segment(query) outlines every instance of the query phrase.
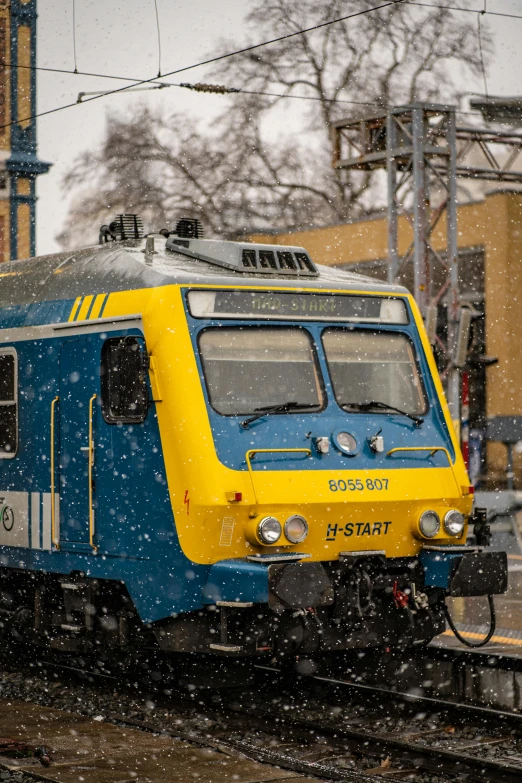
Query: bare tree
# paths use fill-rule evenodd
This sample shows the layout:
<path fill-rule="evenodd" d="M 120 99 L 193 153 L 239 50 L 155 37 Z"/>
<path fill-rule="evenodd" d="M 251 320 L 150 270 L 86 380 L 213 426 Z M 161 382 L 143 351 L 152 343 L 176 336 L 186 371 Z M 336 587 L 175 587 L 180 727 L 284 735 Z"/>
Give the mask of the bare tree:
<path fill-rule="evenodd" d="M 212 233 L 231 235 L 242 231 L 344 221 L 377 206 L 380 197 L 368 173 L 342 174 L 331 169 L 331 125 L 337 118 L 382 110 L 386 105 L 416 101 L 455 101 L 464 82 L 480 75 L 477 29 L 467 15 L 455 13 L 441 7 L 429 8 L 397 4 L 223 60 L 209 79 L 242 91 L 228 97 L 226 109 L 209 128 L 187 116 L 143 108 L 131 115 L 113 115 L 108 118 L 106 137 L 100 149 L 84 153 L 67 174 L 65 184 L 75 194 L 61 240 L 66 247 L 85 240 L 85 228 L 119 210 L 141 212 L 152 227 L 170 224 L 181 214 L 199 216 Z M 246 22 L 251 34 L 245 44 L 281 36 L 346 15 L 346 0 L 300 0 L 256 0 Z M 371 0 L 359 0 L 351 5 L 354 12 L 372 8 Z M 482 46 L 487 56 L 492 50 L 491 38 L 483 34 Z M 222 42 L 221 51 L 238 49 L 238 41 Z"/>

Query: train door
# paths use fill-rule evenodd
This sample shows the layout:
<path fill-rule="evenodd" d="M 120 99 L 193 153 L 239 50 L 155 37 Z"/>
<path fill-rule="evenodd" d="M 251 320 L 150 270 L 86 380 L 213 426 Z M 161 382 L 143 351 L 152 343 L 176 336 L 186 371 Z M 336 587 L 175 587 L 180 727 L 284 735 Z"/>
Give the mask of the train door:
<path fill-rule="evenodd" d="M 98 334 L 79 336 L 63 344 L 60 353 L 59 402 L 59 470 L 60 515 L 59 538 L 61 547 L 85 551 L 92 551 L 96 496 L 94 440 L 100 417 L 99 409 L 100 397 L 100 339 Z"/>

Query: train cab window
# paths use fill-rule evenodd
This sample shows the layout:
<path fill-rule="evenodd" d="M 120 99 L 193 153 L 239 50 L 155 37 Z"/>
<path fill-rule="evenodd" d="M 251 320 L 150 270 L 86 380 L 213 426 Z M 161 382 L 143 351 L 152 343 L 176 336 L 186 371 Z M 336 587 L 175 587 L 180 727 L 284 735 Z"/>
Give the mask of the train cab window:
<path fill-rule="evenodd" d="M 14 349 L 0 349 L 0 458 L 11 458 L 16 456 L 18 435 L 17 408 L 17 356 Z"/>
<path fill-rule="evenodd" d="M 102 401 L 102 409 L 105 420 L 109 423 L 141 423 L 146 419 L 149 403 L 149 398 L 146 377 L 146 364 L 141 342 L 135 338 L 129 337 L 122 338 L 112 338 L 105 341 L 102 350 L 101 383 Z"/>
<path fill-rule="evenodd" d="M 323 331 L 323 342 L 335 396 L 340 406 L 347 410 L 356 410 L 356 406 L 376 401 L 390 405 L 412 414 L 422 414 L 426 412 L 426 402 L 412 344 L 406 336 L 398 333 L 333 328 Z"/>
<path fill-rule="evenodd" d="M 304 330 L 297 328 L 222 327 L 208 329 L 202 332 L 199 339 L 199 348 L 211 405 L 221 415 L 239 415 L 255 413 L 265 407 L 291 404 L 290 413 L 304 410 L 316 411 L 322 409 L 324 398 L 320 374 L 310 335 Z"/>

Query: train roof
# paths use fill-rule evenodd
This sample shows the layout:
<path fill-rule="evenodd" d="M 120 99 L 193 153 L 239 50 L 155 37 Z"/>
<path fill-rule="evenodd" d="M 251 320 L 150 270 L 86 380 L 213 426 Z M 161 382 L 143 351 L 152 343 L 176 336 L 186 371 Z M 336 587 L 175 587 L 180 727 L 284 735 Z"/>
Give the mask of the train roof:
<path fill-rule="evenodd" d="M 150 235 L 142 239 L 117 241 L 72 252 L 66 252 L 0 264 L 0 307 L 75 298 L 95 293 L 107 293 L 157 287 L 174 284 L 230 286 L 235 284 L 252 287 L 273 285 L 279 288 L 356 290 L 396 294 L 408 293 L 404 287 L 391 285 L 340 269 L 315 264 L 309 260 L 305 269 L 301 263 L 302 272 L 285 269 L 258 269 L 241 266 L 241 252 L 261 250 L 277 253 L 307 253 L 303 248 L 245 243 L 221 242 L 217 240 L 194 240 L 178 247 L 162 235 Z M 227 256 L 225 246 L 232 250 Z"/>

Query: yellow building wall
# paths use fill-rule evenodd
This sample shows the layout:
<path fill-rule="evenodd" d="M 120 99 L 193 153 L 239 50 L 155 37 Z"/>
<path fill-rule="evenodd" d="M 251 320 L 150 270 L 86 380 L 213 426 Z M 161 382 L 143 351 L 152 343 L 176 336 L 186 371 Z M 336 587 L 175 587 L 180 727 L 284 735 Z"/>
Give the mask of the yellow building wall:
<path fill-rule="evenodd" d="M 382 217 L 313 229 L 267 235 L 263 234 L 253 234 L 248 237 L 252 242 L 303 245 L 317 263 L 333 266 L 387 258 L 387 217 Z M 487 205 L 494 199 L 507 199 L 506 193 L 489 197 L 483 202 L 463 206 L 458 209 L 459 248 L 484 245 L 486 238 L 486 228 L 484 214 Z M 411 242 L 412 234 L 409 225 L 404 217 L 399 217 L 399 252 L 404 253 Z M 446 246 L 446 223 L 444 215 L 432 237 L 434 248 L 441 250 Z"/>
<path fill-rule="evenodd" d="M 10 256 L 10 234 L 9 230 L 10 226 L 10 206 L 8 200 L 2 199 L 0 202 L 0 261 L 8 261 Z"/>
<path fill-rule="evenodd" d="M 487 370 L 487 416 L 522 416 L 522 192 L 498 192 L 487 196 L 483 201 L 461 206 L 458 210 L 458 248 L 483 247 L 485 256 L 486 353 L 498 357 L 500 362 Z M 303 245 L 316 262 L 330 266 L 387 258 L 387 220 L 385 215 L 381 217 L 314 229 L 280 233 L 272 235 L 254 234 L 249 237 L 252 242 Z M 499 485 L 504 486 L 506 459 L 505 448 L 500 444 L 489 444 L 488 459 L 493 483 L 498 479 Z M 399 218 L 399 252 L 404 253 L 411 240 L 411 229 L 404 218 Z M 446 246 L 446 223 L 444 218 L 434 232 L 433 243 L 435 248 L 441 250 Z M 516 485 L 522 489 L 522 454 L 515 458 Z"/>
<path fill-rule="evenodd" d="M 30 251 L 30 206 L 26 202 L 18 205 L 17 209 L 18 227 L 18 255 L 20 259 L 28 258 L 31 254 Z"/>
<path fill-rule="evenodd" d="M 0 0 L 0 262 L 10 260 L 11 213 L 10 208 L 10 191 L 13 187 L 18 195 L 31 196 L 31 181 L 25 177 L 11 182 L 9 174 L 5 169 L 5 161 L 9 156 L 11 148 L 11 129 L 9 125 L 12 119 L 11 92 L 11 48 L 10 43 L 11 29 L 10 8 L 11 4 L 9 0 Z M 18 62 L 20 66 L 17 71 L 18 85 L 16 104 L 21 127 L 26 128 L 30 122 L 27 118 L 31 115 L 31 27 L 23 23 L 18 29 Z M 16 209 L 19 221 L 17 229 L 17 258 L 25 258 L 31 255 L 31 233 L 30 208 L 28 204 L 19 204 Z"/>
<path fill-rule="evenodd" d="M 11 115 L 10 96 L 10 75 L 11 69 L 8 67 L 11 61 L 10 42 L 10 15 L 9 11 L 10 3 L 6 0 L 0 0 L 0 126 L 6 125 L 9 121 Z M 0 150 L 10 150 L 10 127 L 0 127 Z M 6 63 L 5 67 L 2 63 Z"/>
<path fill-rule="evenodd" d="M 17 93 L 19 125 L 23 128 L 28 127 L 30 123 L 31 109 L 31 34 L 30 27 L 25 25 L 18 28 L 18 58 L 20 67 L 18 71 L 18 86 Z"/>

